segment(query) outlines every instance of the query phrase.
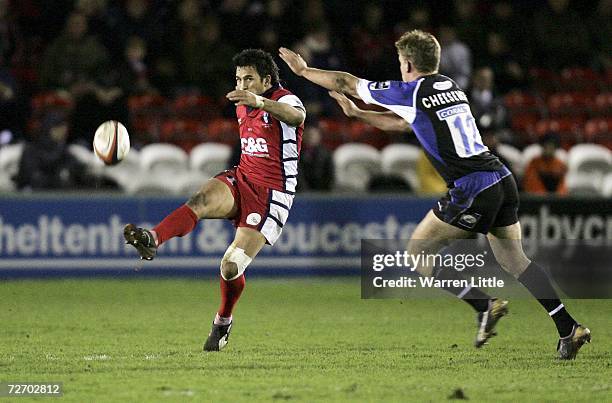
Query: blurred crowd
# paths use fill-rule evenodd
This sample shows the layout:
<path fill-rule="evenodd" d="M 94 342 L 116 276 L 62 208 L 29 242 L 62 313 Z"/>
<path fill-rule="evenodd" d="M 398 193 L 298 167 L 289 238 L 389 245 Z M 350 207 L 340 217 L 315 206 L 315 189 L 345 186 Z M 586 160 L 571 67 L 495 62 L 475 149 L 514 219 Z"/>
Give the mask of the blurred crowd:
<path fill-rule="evenodd" d="M 592 90 L 591 94 L 607 93 L 612 65 L 611 0 L 588 2 L 561 0 L 535 1 L 474 1 L 333 0 L 0 0 L 0 145 L 24 140 L 48 147 L 39 137 L 59 138 L 58 142 L 90 144 L 97 125 L 112 118 L 127 123 L 135 148 L 153 142 L 172 142 L 188 150 L 201 141 L 219 141 L 234 145 L 237 135 L 232 125 L 233 107 L 223 97 L 234 85 L 231 57 L 242 48 L 259 47 L 276 55 L 279 45 L 293 48 L 315 67 L 345 70 L 372 80 L 400 79 L 394 40 L 406 30 L 417 28 L 435 33 L 442 44 L 440 72 L 451 77 L 467 91 L 480 129 L 494 148 L 499 140 L 522 148 L 552 133 L 554 127 L 542 127 L 537 137 L 535 121 L 552 117 L 546 103 L 553 92 L 565 91 L 562 73 L 578 68 L 596 75 L 595 85 L 578 90 Z M 304 161 L 316 165 L 309 173 L 330 170 L 329 151 L 342 142 L 367 140 L 379 149 L 393 141 L 411 141 L 404 136 L 375 135 L 376 140 L 368 139 L 368 132 L 343 122 L 341 112 L 326 92 L 292 75 L 279 60 L 283 82 L 305 102 L 308 112 L 308 125 L 315 127 L 305 144 Z M 508 95 L 517 92 L 537 98 L 540 104 L 514 111 L 505 101 Z M 65 121 L 66 135 L 52 136 L 50 122 Z M 314 178 L 312 188 L 329 189 L 331 183 Z M 563 133 L 555 133 L 561 137 L 555 144 L 572 146 L 579 138 L 565 145 Z M 608 104 L 600 117 L 609 118 Z M 328 134 L 330 126 L 344 132 Z"/>

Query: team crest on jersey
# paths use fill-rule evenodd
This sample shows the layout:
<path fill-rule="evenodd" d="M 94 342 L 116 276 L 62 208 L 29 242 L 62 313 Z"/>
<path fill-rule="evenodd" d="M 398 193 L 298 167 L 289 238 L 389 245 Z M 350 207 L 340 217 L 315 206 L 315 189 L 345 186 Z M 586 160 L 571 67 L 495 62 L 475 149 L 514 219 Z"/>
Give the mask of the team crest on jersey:
<path fill-rule="evenodd" d="M 262 116 L 262 119 L 265 124 L 270 124 L 270 119 L 269 114 L 268 112 L 264 112 Z"/>
<path fill-rule="evenodd" d="M 253 212 L 248 215 L 246 219 L 246 223 L 250 225 L 258 225 L 261 221 L 261 216 L 259 213 Z"/>
<path fill-rule="evenodd" d="M 434 89 L 441 91 L 447 90 L 451 88 L 453 84 L 452 83 L 452 82 L 447 80 L 445 81 L 436 82 L 432 85 Z"/>
<path fill-rule="evenodd" d="M 370 91 L 371 90 L 384 90 L 390 88 L 391 84 L 391 82 L 389 81 L 386 81 L 382 82 L 373 82 L 369 84 Z"/>

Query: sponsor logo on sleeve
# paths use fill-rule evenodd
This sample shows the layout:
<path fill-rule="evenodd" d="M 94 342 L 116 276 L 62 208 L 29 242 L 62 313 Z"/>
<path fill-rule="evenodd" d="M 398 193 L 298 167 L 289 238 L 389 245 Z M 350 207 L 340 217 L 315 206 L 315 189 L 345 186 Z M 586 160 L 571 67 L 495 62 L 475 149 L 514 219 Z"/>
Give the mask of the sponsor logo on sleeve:
<path fill-rule="evenodd" d="M 445 80 L 447 81 L 436 82 L 433 84 L 433 88 L 437 90 L 442 91 L 450 89 L 452 86 L 453 85 L 451 81 Z"/>
<path fill-rule="evenodd" d="M 373 82 L 369 84 L 370 91 L 371 90 L 384 90 L 390 88 L 391 84 L 391 82 L 389 81 L 386 81 L 382 82 Z"/>

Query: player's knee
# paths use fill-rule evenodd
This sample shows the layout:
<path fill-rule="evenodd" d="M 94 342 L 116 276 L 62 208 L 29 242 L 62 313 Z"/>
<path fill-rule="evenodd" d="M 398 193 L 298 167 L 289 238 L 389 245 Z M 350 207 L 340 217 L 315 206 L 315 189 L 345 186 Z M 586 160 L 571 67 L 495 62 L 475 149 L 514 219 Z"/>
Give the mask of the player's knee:
<path fill-rule="evenodd" d="M 235 262 L 223 261 L 221 265 L 221 276 L 226 280 L 232 279 L 238 277 L 238 271 L 239 273 L 238 267 Z"/>
<path fill-rule="evenodd" d="M 191 196 L 186 204 L 194 211 L 199 218 L 204 218 L 206 214 L 206 209 L 209 203 L 209 199 L 204 191 L 199 191 Z"/>
<path fill-rule="evenodd" d="M 497 259 L 499 263 L 503 270 L 512 275 L 513 277 L 518 278 L 529 264 L 530 263 L 529 259 L 525 258 L 517 257 L 506 257 Z"/>
<path fill-rule="evenodd" d="M 252 260 L 245 252 L 243 249 L 231 245 L 227 250 L 221 262 L 221 275 L 225 281 L 230 281 L 236 279 L 242 275 Z"/>

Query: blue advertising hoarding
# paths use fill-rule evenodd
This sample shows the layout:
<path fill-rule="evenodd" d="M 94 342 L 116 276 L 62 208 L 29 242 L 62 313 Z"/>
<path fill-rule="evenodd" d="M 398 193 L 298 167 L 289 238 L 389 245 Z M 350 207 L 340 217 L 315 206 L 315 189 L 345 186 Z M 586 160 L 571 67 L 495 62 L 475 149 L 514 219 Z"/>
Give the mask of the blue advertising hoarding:
<path fill-rule="evenodd" d="M 123 244 L 122 227 L 130 221 L 140 226 L 151 227 L 172 210 L 184 203 L 184 199 L 166 198 L 87 197 L 39 196 L 33 198 L 13 197 L 0 200 L 0 269 L 4 274 L 82 271 L 162 271 L 168 274 L 189 271 L 201 271 L 217 273 L 220 259 L 233 238 L 235 230 L 228 220 L 202 220 L 194 232 L 182 238 L 176 238 L 164 244 L 153 262 L 139 262 L 133 248 Z M 266 246 L 250 267 L 249 271 L 276 272 L 287 274 L 317 271 L 358 272 L 359 264 L 360 242 L 361 238 L 407 238 L 416 224 L 432 205 L 432 200 L 398 198 L 373 199 L 310 197 L 296 198 L 282 235 L 273 247 Z"/>
<path fill-rule="evenodd" d="M 153 262 L 138 261 L 135 250 L 123 243 L 122 230 L 125 223 L 132 222 L 148 228 L 159 222 L 169 212 L 184 203 L 184 199 L 111 196 L 55 195 L 38 196 L 13 196 L 0 199 L 0 273 L 5 276 L 63 274 L 147 275 L 152 274 L 218 273 L 219 260 L 234 237 L 234 228 L 228 220 L 205 220 L 188 236 L 166 242 Z M 436 200 L 400 196 L 342 197 L 298 195 L 281 236 L 273 247 L 266 246 L 248 269 L 251 274 L 334 274 L 359 273 L 360 239 L 408 239 L 415 226 L 432 206 Z M 527 199 L 522 201 L 521 218 L 525 235 L 541 240 L 545 238 L 612 240 L 612 204 L 607 200 Z"/>

